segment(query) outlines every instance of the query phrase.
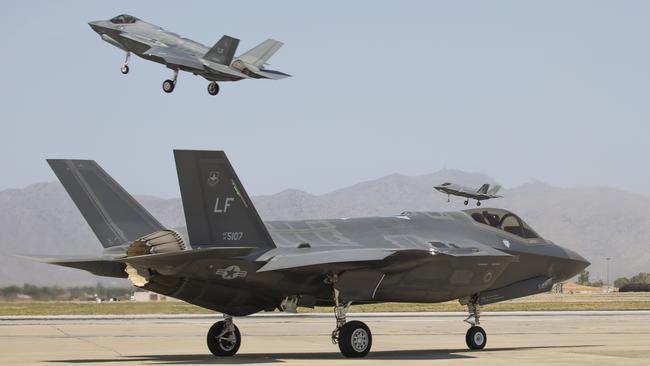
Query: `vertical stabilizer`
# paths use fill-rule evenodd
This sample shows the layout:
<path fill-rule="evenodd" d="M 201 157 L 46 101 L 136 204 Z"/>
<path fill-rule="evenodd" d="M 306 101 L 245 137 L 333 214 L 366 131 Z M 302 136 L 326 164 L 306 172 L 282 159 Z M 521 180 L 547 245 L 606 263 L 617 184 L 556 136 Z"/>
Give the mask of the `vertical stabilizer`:
<path fill-rule="evenodd" d="M 239 39 L 224 35 L 204 56 L 203 58 L 210 61 L 225 65 L 230 65 L 235 53 L 239 43 Z"/>
<path fill-rule="evenodd" d="M 496 185 L 489 189 L 487 193 L 490 195 L 496 195 L 500 189 L 501 187 L 501 185 Z"/>
<path fill-rule="evenodd" d="M 52 169 L 103 246 L 106 248 L 127 243 L 148 234 L 165 228 L 93 160 L 62 160 L 48 159 L 47 161 Z"/>
<path fill-rule="evenodd" d="M 174 150 L 178 177 L 191 247 L 247 246 L 265 249 L 270 249 L 275 247 L 271 238 L 224 152 L 217 151 Z"/>
<path fill-rule="evenodd" d="M 255 66 L 257 68 L 262 68 L 265 63 L 282 47 L 283 43 L 272 39 L 267 39 L 267 40 L 256 46 L 238 57 L 238 59 L 242 61 L 247 64 Z"/>
<path fill-rule="evenodd" d="M 489 184 L 483 184 L 477 191 L 477 193 L 483 194 L 487 193 L 488 190 L 490 186 Z"/>

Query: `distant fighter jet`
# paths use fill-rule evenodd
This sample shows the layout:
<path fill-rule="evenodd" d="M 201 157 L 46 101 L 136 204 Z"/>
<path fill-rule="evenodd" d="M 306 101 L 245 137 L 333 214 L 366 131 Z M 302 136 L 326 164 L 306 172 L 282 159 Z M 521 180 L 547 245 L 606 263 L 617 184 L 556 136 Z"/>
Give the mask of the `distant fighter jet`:
<path fill-rule="evenodd" d="M 121 68 L 121 72 L 126 75 L 129 71 L 128 63 L 132 52 L 145 59 L 160 63 L 173 70 L 173 78 L 163 81 L 163 90 L 167 93 L 171 93 L 175 88 L 179 70 L 185 71 L 201 76 L 210 81 L 207 88 L 210 95 L 217 95 L 219 91 L 219 86 L 216 81 L 236 81 L 249 78 L 258 79 L 282 79 L 291 75 L 277 71 L 265 69 L 264 66 L 270 57 L 284 44 L 271 38 L 237 57 L 233 57 L 239 43 L 238 39 L 225 35 L 211 48 L 194 41 L 164 30 L 158 26 L 148 23 L 130 15 L 123 14 L 106 21 L 94 21 L 89 23 L 90 27 L 100 35 L 103 40 L 127 52 L 126 58 Z"/>
<path fill-rule="evenodd" d="M 470 198 L 477 200 L 476 205 L 481 206 L 481 200 L 485 200 L 503 197 L 495 194 L 500 190 L 501 186 L 500 185 L 496 185 L 491 188 L 489 184 L 484 184 L 478 189 L 447 182 L 440 185 L 433 187 L 437 190 L 448 195 L 448 203 L 450 200 L 449 195 L 465 197 L 468 198 L 463 202 L 467 206 Z"/>
<path fill-rule="evenodd" d="M 135 286 L 177 298 L 224 314 L 224 319 L 215 323 L 208 332 L 207 346 L 215 356 L 232 356 L 239 350 L 242 337 L 231 316 L 243 316 L 266 310 L 296 311 L 298 306 L 334 306 L 336 323 L 331 338 L 345 357 L 364 357 L 372 347 L 371 329 L 361 321 L 348 321 L 346 315 L 351 303 L 409 302 L 434 303 L 457 299 L 468 308 L 466 343 L 470 349 L 484 349 L 487 340 L 485 331 L 478 325 L 483 305 L 549 291 L 555 283 L 568 280 L 590 264 L 578 254 L 544 239 L 514 213 L 500 209 L 476 209 L 454 212 L 405 212 L 396 216 L 263 222 L 223 151 L 175 150 L 174 154 L 187 228 L 166 228 L 147 211 L 96 163 L 89 160 L 47 160 L 105 249 L 102 256 L 79 258 L 40 258 L 43 262 L 85 270 L 97 275 L 130 279 Z"/>

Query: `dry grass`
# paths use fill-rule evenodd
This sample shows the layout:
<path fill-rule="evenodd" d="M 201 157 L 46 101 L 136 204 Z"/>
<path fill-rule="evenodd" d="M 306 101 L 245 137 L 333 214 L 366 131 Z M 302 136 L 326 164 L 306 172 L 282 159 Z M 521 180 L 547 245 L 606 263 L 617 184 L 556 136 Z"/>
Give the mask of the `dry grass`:
<path fill-rule="evenodd" d="M 214 312 L 187 303 L 175 301 L 167 302 L 127 302 L 105 303 L 83 302 L 0 302 L 0 316 L 23 315 L 121 315 L 146 314 L 210 314 Z M 513 301 L 508 301 L 483 307 L 484 311 L 550 311 L 573 310 L 650 310 L 650 294 L 625 295 L 609 294 L 596 296 L 562 295 L 546 294 Z M 455 301 L 433 304 L 389 303 L 379 304 L 353 305 L 350 312 L 435 312 L 466 311 L 465 307 Z M 331 312 L 333 308 L 319 307 L 314 309 L 300 308 L 298 312 Z"/>

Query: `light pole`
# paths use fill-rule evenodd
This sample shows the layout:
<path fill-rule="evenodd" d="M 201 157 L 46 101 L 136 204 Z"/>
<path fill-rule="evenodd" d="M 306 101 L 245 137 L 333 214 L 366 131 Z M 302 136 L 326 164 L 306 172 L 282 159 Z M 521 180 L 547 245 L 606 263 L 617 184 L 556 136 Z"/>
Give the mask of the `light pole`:
<path fill-rule="evenodd" d="M 609 292 L 610 290 L 610 279 L 609 270 L 610 266 L 609 266 L 611 258 L 609 257 L 607 257 L 606 260 L 606 265 L 607 263 L 606 269 L 607 267 L 607 273 L 606 282 L 607 290 L 605 291 Z"/>

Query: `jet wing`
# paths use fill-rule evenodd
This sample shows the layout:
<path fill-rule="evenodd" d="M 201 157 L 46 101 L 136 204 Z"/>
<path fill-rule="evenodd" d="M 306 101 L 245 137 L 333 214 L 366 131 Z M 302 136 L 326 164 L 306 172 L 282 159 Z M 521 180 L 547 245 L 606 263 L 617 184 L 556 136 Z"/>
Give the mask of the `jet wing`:
<path fill-rule="evenodd" d="M 273 271 L 318 265 L 329 264 L 355 262 L 380 261 L 395 253 L 392 249 L 370 248 L 356 248 L 353 249 L 319 250 L 295 253 L 278 254 L 269 259 L 264 266 L 260 268 L 257 272 L 264 272 Z"/>
<path fill-rule="evenodd" d="M 322 266 L 352 267 L 359 268 L 352 262 L 371 263 L 378 265 L 389 265 L 395 263 L 405 264 L 410 263 L 417 264 L 424 260 L 430 259 L 435 256 L 470 257 L 475 257 L 481 260 L 488 257 L 499 258 L 504 262 L 509 262 L 515 258 L 509 254 L 479 243 L 470 246 L 457 248 L 439 249 L 385 248 L 316 249 L 318 250 L 298 249 L 302 252 L 279 253 L 268 258 L 261 257 L 257 260 L 267 262 L 256 272 L 263 272 L 298 269 L 313 266 L 324 267 Z"/>
<path fill-rule="evenodd" d="M 180 50 L 176 47 L 153 47 L 143 53 L 146 56 L 153 57 L 161 59 L 167 66 L 175 66 L 187 69 L 204 70 L 204 66 L 198 57 L 194 57 L 185 52 Z"/>

